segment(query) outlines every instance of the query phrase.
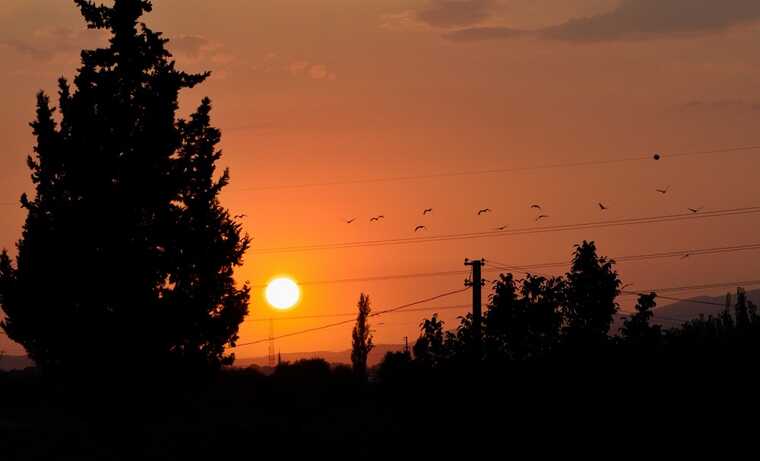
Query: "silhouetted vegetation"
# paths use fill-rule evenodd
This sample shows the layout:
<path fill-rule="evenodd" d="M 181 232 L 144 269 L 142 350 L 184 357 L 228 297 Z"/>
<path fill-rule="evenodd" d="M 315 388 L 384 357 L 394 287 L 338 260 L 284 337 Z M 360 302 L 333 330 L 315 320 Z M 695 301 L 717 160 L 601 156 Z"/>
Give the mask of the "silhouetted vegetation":
<path fill-rule="evenodd" d="M 367 371 L 367 359 L 374 346 L 373 339 L 368 320 L 371 311 L 370 300 L 366 294 L 362 293 L 357 304 L 358 313 L 356 323 L 352 331 L 352 350 L 351 357 L 354 373 L 362 380 L 366 379 Z"/>
<path fill-rule="evenodd" d="M 0 257 L 0 298 L 6 318 L 2 325 L 10 338 L 23 345 L 30 357 L 45 370 L 85 371 L 94 365 L 171 371 L 216 369 L 234 359 L 226 351 L 237 339 L 238 327 L 248 310 L 248 286 L 235 287 L 233 269 L 241 263 L 249 242 L 239 225 L 219 203 L 219 193 L 229 182 L 228 171 L 215 178 L 220 132 L 210 126 L 210 101 L 206 98 L 189 120 L 176 120 L 179 91 L 201 84 L 210 74 L 188 74 L 177 70 L 165 45 L 168 40 L 138 21 L 152 6 L 146 0 L 116 0 L 112 7 L 85 0 L 75 0 L 88 26 L 111 33 L 108 48 L 82 51 L 82 65 L 72 84 L 60 79 L 57 104 L 61 122 L 57 122 L 48 95 L 38 94 L 36 119 L 32 124 L 37 143 L 28 163 L 36 189 L 34 198 L 23 196 L 20 201 L 28 213 L 15 264 L 4 251 Z"/>
<path fill-rule="evenodd" d="M 690 320 L 677 327 L 666 329 L 652 323 L 657 297 L 656 293 L 640 294 L 633 314 L 620 314 L 617 300 L 621 285 L 612 260 L 599 256 L 594 242 L 584 242 L 576 247 L 569 273 L 561 277 L 548 277 L 530 274 L 518 281 L 513 274 L 503 274 L 494 282 L 484 317 L 483 353 L 479 356 L 473 356 L 471 315 L 463 316 L 454 330 L 448 331 L 435 314 L 421 324 L 420 335 L 413 348 L 414 356 L 389 354 L 378 368 L 378 376 L 384 381 L 429 375 L 434 376 L 440 371 L 480 370 L 486 373 L 508 371 L 522 363 L 566 364 L 583 362 L 605 366 L 619 368 L 628 363 L 662 365 L 705 360 L 730 362 L 755 358 L 760 351 L 760 316 L 742 288 L 737 289 L 736 303 L 732 306 L 729 295 L 725 309 L 720 316 Z M 619 332 L 610 330 L 616 315 L 625 319 Z"/>

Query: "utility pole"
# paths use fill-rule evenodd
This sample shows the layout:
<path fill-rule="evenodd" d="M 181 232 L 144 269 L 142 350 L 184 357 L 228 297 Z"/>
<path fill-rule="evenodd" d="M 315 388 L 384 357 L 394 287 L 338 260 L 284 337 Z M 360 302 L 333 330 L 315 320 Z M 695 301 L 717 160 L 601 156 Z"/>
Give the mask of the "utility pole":
<path fill-rule="evenodd" d="M 472 281 L 465 281 L 465 286 L 472 286 L 472 319 L 473 337 L 475 344 L 475 352 L 479 358 L 482 350 L 482 333 L 481 329 L 482 319 L 482 295 L 481 293 L 483 284 L 481 268 L 485 265 L 485 259 L 476 260 L 465 259 L 465 265 L 472 267 Z"/>
<path fill-rule="evenodd" d="M 405 354 L 409 354 L 410 350 L 409 349 L 408 340 L 408 336 L 405 336 L 404 339 L 404 347 L 403 351 Z"/>

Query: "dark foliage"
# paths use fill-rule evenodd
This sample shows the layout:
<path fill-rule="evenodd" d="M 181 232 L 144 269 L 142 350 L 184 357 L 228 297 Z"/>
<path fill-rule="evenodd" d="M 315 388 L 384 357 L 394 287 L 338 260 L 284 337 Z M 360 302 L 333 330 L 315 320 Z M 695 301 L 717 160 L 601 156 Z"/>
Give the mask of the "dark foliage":
<path fill-rule="evenodd" d="M 728 296 L 725 310 L 718 317 L 695 319 L 678 327 L 665 330 L 652 322 L 656 305 L 656 293 L 640 294 L 634 313 L 626 317 L 619 336 L 610 331 L 614 317 L 619 314 L 616 299 L 620 292 L 620 282 L 614 267 L 614 261 L 598 256 L 594 242 L 584 242 L 576 247 L 570 271 L 563 277 L 550 278 L 529 274 L 519 282 L 512 274 L 503 274 L 494 282 L 492 294 L 484 316 L 483 355 L 474 359 L 471 315 L 461 317 L 457 328 L 447 332 L 436 314 L 421 324 L 420 335 L 413 348 L 414 356 L 388 355 L 378 369 L 378 378 L 391 384 L 406 379 L 419 379 L 423 381 L 444 375 L 449 379 L 463 373 L 506 373 L 524 369 L 527 362 L 539 367 L 563 367 L 572 364 L 579 369 L 615 368 L 645 364 L 663 366 L 708 360 L 714 363 L 730 363 L 753 360 L 760 351 L 760 315 L 743 290 L 738 289 L 735 305 Z"/>
<path fill-rule="evenodd" d="M 354 373 L 361 379 L 366 379 L 367 375 L 367 362 L 368 356 L 374 347 L 373 342 L 373 338 L 368 321 L 371 310 L 370 300 L 368 296 L 362 293 L 357 304 L 358 313 L 356 323 L 352 331 L 352 350 L 351 357 Z"/>
<path fill-rule="evenodd" d="M 58 107 L 61 122 L 57 122 L 48 95 L 38 94 L 36 119 L 32 124 L 37 143 L 28 163 L 36 189 L 35 198 L 21 197 L 28 214 L 14 265 L 4 252 L 0 260 L 0 298 L 7 317 L 2 326 L 10 337 L 24 346 L 30 357 L 46 370 L 72 370 L 118 363 L 120 367 L 200 370 L 217 368 L 233 359 L 223 351 L 235 342 L 239 324 L 247 313 L 248 287 L 235 288 L 232 269 L 241 263 L 249 241 L 218 200 L 219 191 L 229 182 L 227 171 L 214 180 L 220 132 L 210 126 L 210 102 L 206 99 L 189 121 L 176 120 L 179 92 L 203 82 L 209 74 L 192 75 L 177 70 L 165 46 L 167 40 L 138 21 L 144 13 L 151 11 L 151 2 L 143 0 L 117 0 L 109 7 L 85 0 L 75 0 L 88 26 L 112 33 L 108 48 L 85 51 L 73 87 L 64 78 L 59 81 Z"/>

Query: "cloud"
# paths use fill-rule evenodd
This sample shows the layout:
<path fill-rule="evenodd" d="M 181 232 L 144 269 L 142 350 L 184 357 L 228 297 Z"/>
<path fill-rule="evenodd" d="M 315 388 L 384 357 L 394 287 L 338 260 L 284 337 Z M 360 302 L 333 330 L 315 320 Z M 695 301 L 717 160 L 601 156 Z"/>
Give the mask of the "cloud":
<path fill-rule="evenodd" d="M 572 42 L 592 42 L 673 38 L 724 31 L 732 27 L 760 21 L 760 1 L 756 0 L 621 0 L 619 6 L 610 12 L 581 18 L 575 18 L 560 24 L 534 30 L 518 30 L 502 27 L 473 27 L 449 32 L 443 36 L 453 41 L 467 41 L 505 39 L 529 36 L 534 38 Z"/>
<path fill-rule="evenodd" d="M 481 41 L 488 40 L 511 39 L 518 38 L 531 34 L 522 30 L 504 27 L 475 27 L 452 31 L 443 36 L 452 41 L 458 42 Z"/>
<path fill-rule="evenodd" d="M 202 63 L 206 65 L 223 66 L 233 63 L 236 59 L 234 55 L 225 51 L 224 45 L 220 43 L 212 41 L 200 35 L 185 35 L 170 39 L 167 48 L 173 52 L 178 58 L 182 58 L 185 62 L 198 63 Z"/>
<path fill-rule="evenodd" d="M 99 46 L 98 40 L 106 36 L 100 31 L 87 30 L 78 32 L 65 28 L 38 29 L 31 33 L 29 37 L 23 40 L 15 39 L 0 39 L 0 46 L 11 49 L 21 55 L 37 61 L 50 61 L 60 55 L 67 54 L 78 55 L 78 50 Z"/>
<path fill-rule="evenodd" d="M 304 60 L 291 62 L 287 67 L 287 71 L 293 76 L 305 76 L 315 80 L 328 80 L 333 81 L 337 79 L 337 74 L 329 69 L 327 65 L 323 64 L 314 64 Z"/>
<path fill-rule="evenodd" d="M 751 100 L 741 99 L 732 99 L 701 100 L 693 100 L 685 103 L 678 106 L 677 109 L 683 112 L 707 112 L 728 111 L 737 112 L 760 111 L 760 102 Z"/>
<path fill-rule="evenodd" d="M 488 18 L 492 14 L 492 10 L 495 0 L 430 0 L 429 5 L 416 13 L 417 20 L 435 27 L 456 27 L 477 24 Z"/>
<path fill-rule="evenodd" d="M 210 41 L 204 37 L 193 35 L 191 36 L 182 36 L 171 39 L 168 46 L 176 53 L 186 56 L 192 59 L 198 59 L 204 51 L 208 50 L 211 46 Z"/>

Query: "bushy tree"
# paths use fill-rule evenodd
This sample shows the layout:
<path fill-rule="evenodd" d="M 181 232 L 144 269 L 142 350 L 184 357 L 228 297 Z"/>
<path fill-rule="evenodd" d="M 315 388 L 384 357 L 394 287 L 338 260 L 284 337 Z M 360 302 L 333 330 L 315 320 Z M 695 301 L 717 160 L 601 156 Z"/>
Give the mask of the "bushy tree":
<path fill-rule="evenodd" d="M 576 247 L 573 257 L 570 271 L 566 274 L 565 303 L 563 310 L 565 324 L 563 334 L 569 346 L 591 347 L 602 344 L 608 339 L 608 332 L 619 307 L 616 301 L 621 283 L 614 268 L 614 261 L 598 256 L 595 243 L 585 241 Z"/>
<path fill-rule="evenodd" d="M 59 80 L 60 123 L 56 123 L 48 95 L 40 93 L 37 99 L 37 118 L 32 124 L 37 143 L 28 161 L 36 191 L 34 198 L 22 197 L 22 204 L 28 213 L 14 266 L 5 254 L 0 261 L 0 294 L 6 317 L 3 327 L 10 337 L 23 345 L 32 359 L 45 368 L 82 368 L 92 363 L 143 366 L 183 363 L 214 368 L 231 359 L 225 356 L 225 347 L 235 344 L 239 325 L 247 311 L 248 288 L 235 288 L 231 270 L 240 263 L 249 241 L 218 201 L 218 194 L 228 181 L 228 174 L 213 180 L 219 132 L 210 127 L 208 100 L 188 122 L 176 119 L 179 92 L 203 82 L 209 75 L 179 72 L 165 47 L 167 40 L 138 21 L 153 8 L 149 0 L 114 0 L 112 7 L 85 0 L 75 0 L 89 28 L 107 30 L 111 35 L 107 48 L 82 51 L 82 64 L 72 86 L 64 79 Z"/>
<path fill-rule="evenodd" d="M 519 287 L 512 274 L 502 274 L 495 284 L 485 316 L 485 334 L 486 352 L 490 359 L 500 359 L 521 360 L 542 357 L 548 355 L 558 340 L 561 326 L 561 315 L 560 308 L 562 304 L 564 283 L 560 278 L 548 279 L 541 276 L 529 275 L 522 281 Z"/>
<path fill-rule="evenodd" d="M 656 293 L 641 294 L 635 307 L 635 313 L 624 321 L 621 331 L 622 338 L 629 344 L 635 347 L 644 348 L 648 348 L 658 343 L 661 336 L 661 328 L 657 325 L 652 325 L 651 321 L 654 314 L 653 310 L 656 306 Z"/>
<path fill-rule="evenodd" d="M 445 346 L 444 323 L 438 319 L 437 313 L 430 318 L 425 320 L 420 326 L 421 330 L 421 334 L 413 346 L 413 352 L 415 361 L 425 366 L 435 368 L 442 364 L 446 359 L 448 354 Z"/>
<path fill-rule="evenodd" d="M 368 355 L 374 347 L 373 343 L 373 339 L 368 320 L 371 310 L 370 300 L 368 295 L 362 293 L 357 304 L 358 313 L 356 323 L 352 332 L 352 352 L 351 356 L 354 373 L 361 378 L 366 378 L 367 372 L 367 363 Z"/>

